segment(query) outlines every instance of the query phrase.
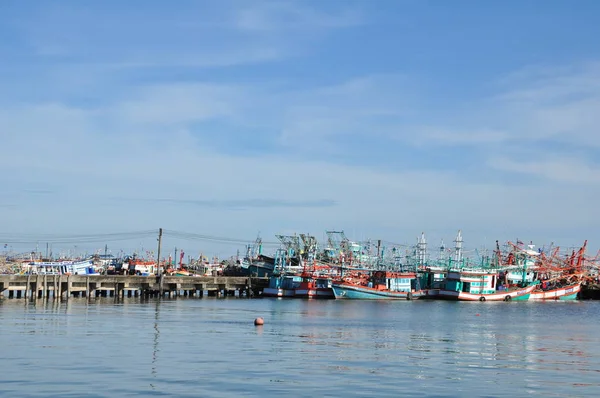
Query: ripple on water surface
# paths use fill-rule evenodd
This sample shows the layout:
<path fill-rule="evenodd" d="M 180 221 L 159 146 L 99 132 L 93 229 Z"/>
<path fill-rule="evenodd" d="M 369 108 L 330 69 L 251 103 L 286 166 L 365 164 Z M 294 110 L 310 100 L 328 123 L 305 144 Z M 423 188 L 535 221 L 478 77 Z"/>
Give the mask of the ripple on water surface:
<path fill-rule="evenodd" d="M 598 396 L 600 380 L 600 325 L 595 321 L 600 313 L 600 304 L 596 302 L 554 303 L 472 303 L 400 301 L 391 302 L 218 299 L 149 300 L 125 299 L 121 304 L 105 298 L 90 302 L 77 299 L 61 303 L 26 303 L 21 300 L 0 300 L 3 358 L 0 394 L 8 396 L 122 396 L 126 395 L 193 396 L 260 396 L 280 394 L 295 396 L 505 396 L 539 395 L 550 396 Z M 255 327 L 252 322 L 258 315 L 265 319 L 265 326 Z"/>

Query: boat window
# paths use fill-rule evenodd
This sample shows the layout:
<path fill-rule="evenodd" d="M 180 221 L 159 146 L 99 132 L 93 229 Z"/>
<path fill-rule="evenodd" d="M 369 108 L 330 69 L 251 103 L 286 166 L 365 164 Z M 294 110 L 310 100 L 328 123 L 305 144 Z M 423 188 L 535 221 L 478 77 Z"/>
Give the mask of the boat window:
<path fill-rule="evenodd" d="M 494 276 L 492 276 L 491 284 L 491 288 L 494 289 L 495 289 L 496 278 L 495 274 Z"/>

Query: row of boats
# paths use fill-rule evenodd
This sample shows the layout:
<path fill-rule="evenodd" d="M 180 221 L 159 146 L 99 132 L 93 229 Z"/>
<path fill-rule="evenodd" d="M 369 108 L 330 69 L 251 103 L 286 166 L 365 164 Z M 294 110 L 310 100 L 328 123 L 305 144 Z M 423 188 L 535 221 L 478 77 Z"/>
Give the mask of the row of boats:
<path fill-rule="evenodd" d="M 381 240 L 374 244 L 361 244 L 348 240 L 342 232 L 328 231 L 328 243 L 321 251 L 315 238 L 309 235 L 277 236 L 282 244 L 273 257 L 263 255 L 260 238 L 249 249 L 244 259 L 236 261 L 236 269 L 243 275 L 269 277 L 269 284 L 261 293 L 266 297 L 402 300 L 423 299 L 439 299 L 471 301 L 573 300 L 578 298 L 583 284 L 599 282 L 597 258 L 591 259 L 585 256 L 587 240 L 579 249 L 564 253 L 557 247 L 538 249 L 532 244 L 526 245 L 519 241 L 515 244 L 509 242 L 502 251 L 497 241 L 492 255 L 468 256 L 463 250 L 462 233 L 458 232 L 453 249 L 447 249 L 442 243 L 438 257 L 434 260 L 429 254 L 424 234 L 417 240 L 417 244 L 408 248 L 388 247 Z M 131 275 L 152 276 L 158 269 L 156 260 L 127 257 L 118 263 L 107 257 L 61 261 L 23 261 L 16 272 L 27 274 L 57 274 L 94 275 L 112 271 Z M 167 269 L 169 262 L 159 264 L 166 274 L 185 276 L 204 275 L 223 275 L 223 269 L 184 267 L 180 260 L 179 268 Z"/>
<path fill-rule="evenodd" d="M 296 256 L 302 267 L 301 271 L 287 269 L 285 265 L 275 270 L 269 281 L 269 286 L 263 290 L 263 297 L 273 297 L 391 300 L 437 299 L 469 301 L 576 300 L 584 283 L 590 280 L 598 281 L 597 269 L 587 268 L 584 255 L 587 242 L 577 251 L 561 258 L 557 247 L 551 252 L 534 249 L 534 245 L 515 244 L 509 243 L 510 251 L 503 254 L 497 242 L 494 254 L 475 263 L 462 256 L 462 237 L 459 230 L 454 255 L 437 261 L 425 260 L 425 256 L 418 254 L 419 244 L 412 263 L 396 264 L 377 264 L 371 267 L 363 267 L 350 263 L 324 263 L 315 259 L 309 264 L 303 260 L 304 255 Z M 424 235 L 419 242 L 424 243 Z M 288 257 L 287 263 L 292 264 Z"/>
<path fill-rule="evenodd" d="M 564 278 L 551 285 L 545 281 L 514 282 L 509 279 L 510 272 L 498 273 L 481 270 L 468 270 L 452 271 L 442 276 L 438 271 L 425 270 L 416 272 L 371 271 L 337 279 L 321 276 L 316 276 L 309 272 L 296 275 L 271 276 L 269 286 L 263 290 L 263 297 L 286 297 L 320 299 L 368 299 L 383 300 L 442 299 L 464 301 L 502 301 L 551 300 L 576 300 L 581 289 L 581 281 Z M 431 285 L 419 285 L 432 277 L 439 280 Z"/>

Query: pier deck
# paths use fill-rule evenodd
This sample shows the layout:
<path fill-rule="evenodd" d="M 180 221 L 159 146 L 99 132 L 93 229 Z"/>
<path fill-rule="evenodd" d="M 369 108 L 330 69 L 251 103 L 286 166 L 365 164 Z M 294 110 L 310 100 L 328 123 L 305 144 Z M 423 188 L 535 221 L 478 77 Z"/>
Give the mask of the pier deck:
<path fill-rule="evenodd" d="M 161 288 L 160 277 L 154 276 L 96 275 L 0 275 L 0 296 L 4 297 L 8 291 L 8 298 L 47 298 L 62 299 L 72 297 L 109 297 L 156 296 L 160 295 Z M 163 276 L 162 285 L 163 295 L 174 296 L 203 296 L 205 291 L 210 296 L 231 296 L 235 295 L 251 297 L 259 294 L 268 283 L 267 278 L 211 276 Z"/>

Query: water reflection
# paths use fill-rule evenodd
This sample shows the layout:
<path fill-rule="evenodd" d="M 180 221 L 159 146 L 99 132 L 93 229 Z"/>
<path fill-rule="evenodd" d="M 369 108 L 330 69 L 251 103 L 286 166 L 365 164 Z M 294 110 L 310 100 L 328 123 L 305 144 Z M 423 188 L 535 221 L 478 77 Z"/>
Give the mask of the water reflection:
<path fill-rule="evenodd" d="M 157 364 L 159 348 L 158 348 L 160 332 L 159 327 L 160 304 L 160 300 L 157 300 L 154 306 L 154 327 L 153 325 L 154 332 L 153 345 L 152 356 L 151 377 L 156 380 L 157 370 Z M 150 388 L 155 389 L 154 383 L 150 383 Z"/>
<path fill-rule="evenodd" d="M 100 300 L 89 302 L 75 299 L 68 302 L 5 302 L 1 304 L 3 358 L 13 366 L 4 366 L 0 395 L 17 396 L 83 395 L 96 389 L 108 395 L 241 396 L 287 395 L 357 396 L 389 395 L 454 396 L 591 395 L 597 390 L 600 370 L 600 326 L 595 320 L 600 313 L 600 302 L 574 306 L 522 305 L 462 305 L 454 303 L 431 303 L 306 302 L 291 300 L 183 300 L 143 302 L 133 299 L 117 303 Z M 252 321 L 258 316 L 265 317 L 265 326 L 255 327 Z M 28 375 L 37 374 L 33 382 Z"/>

